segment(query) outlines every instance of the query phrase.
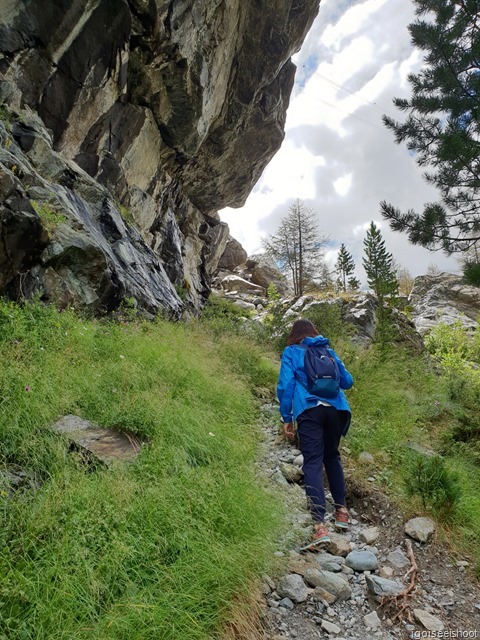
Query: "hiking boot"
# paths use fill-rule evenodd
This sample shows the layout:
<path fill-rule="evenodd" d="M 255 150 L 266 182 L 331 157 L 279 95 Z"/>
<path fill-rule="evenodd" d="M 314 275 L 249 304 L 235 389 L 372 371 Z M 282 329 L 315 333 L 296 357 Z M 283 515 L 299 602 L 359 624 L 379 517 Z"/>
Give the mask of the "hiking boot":
<path fill-rule="evenodd" d="M 307 545 L 300 549 L 301 552 L 308 551 L 315 551 L 324 544 L 329 543 L 331 540 L 329 533 L 325 525 L 321 523 L 321 525 L 316 526 L 311 541 Z"/>
<path fill-rule="evenodd" d="M 347 530 L 349 525 L 349 515 L 347 509 L 344 507 L 338 507 L 335 511 L 334 517 L 335 517 L 334 523 L 335 527 L 339 530 Z"/>

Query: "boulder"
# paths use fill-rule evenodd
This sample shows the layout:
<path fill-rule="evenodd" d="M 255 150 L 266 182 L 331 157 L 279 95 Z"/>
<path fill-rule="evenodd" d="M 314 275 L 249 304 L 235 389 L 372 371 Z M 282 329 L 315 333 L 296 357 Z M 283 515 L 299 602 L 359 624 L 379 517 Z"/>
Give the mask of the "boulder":
<path fill-rule="evenodd" d="M 278 268 L 274 260 L 266 254 L 260 254 L 251 256 L 247 259 L 246 266 L 248 270 L 251 281 L 267 290 L 268 286 L 272 283 L 276 288 L 278 293 L 282 296 L 292 293 L 292 288 L 288 283 L 286 278 Z"/>
<path fill-rule="evenodd" d="M 256 285 L 249 281 L 244 279 L 239 276 L 231 274 L 227 276 L 222 279 L 221 284 L 222 288 L 227 291 L 232 292 L 242 293 L 246 293 L 258 296 L 263 294 L 264 292 L 261 286 Z"/>
<path fill-rule="evenodd" d="M 229 271 L 233 271 L 237 267 L 245 263 L 247 259 L 247 253 L 239 242 L 233 238 L 230 238 L 227 243 L 219 261 L 218 262 L 218 268 Z"/>

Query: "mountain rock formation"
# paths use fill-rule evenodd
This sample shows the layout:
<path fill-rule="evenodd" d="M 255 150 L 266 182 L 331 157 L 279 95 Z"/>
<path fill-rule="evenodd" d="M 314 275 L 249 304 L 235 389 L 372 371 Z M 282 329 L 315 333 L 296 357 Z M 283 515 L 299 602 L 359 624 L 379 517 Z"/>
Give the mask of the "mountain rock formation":
<path fill-rule="evenodd" d="M 274 0 L 264 3 L 228 0 L 44 0 L 8 0 L 0 4 L 0 292 L 19 298 L 37 294 L 58 304 L 88 307 L 95 312 L 109 312 L 129 297 L 149 313 L 163 308 L 178 316 L 186 306 L 198 310 L 209 291 L 210 280 L 228 240 L 228 227 L 219 221 L 216 211 L 224 206 L 241 206 L 261 173 L 282 142 L 286 112 L 296 70 L 289 57 L 298 50 L 318 10 L 319 0 Z"/>

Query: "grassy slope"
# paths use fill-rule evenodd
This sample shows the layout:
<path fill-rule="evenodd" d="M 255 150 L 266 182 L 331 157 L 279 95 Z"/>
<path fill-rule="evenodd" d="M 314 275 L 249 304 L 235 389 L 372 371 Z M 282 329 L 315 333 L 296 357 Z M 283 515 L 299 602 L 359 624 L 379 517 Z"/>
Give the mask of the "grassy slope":
<path fill-rule="evenodd" d="M 42 480 L 40 490 L 18 492 L 8 499 L 6 483 L 0 489 L 3 526 L 0 532 L 0 638 L 19 639 L 181 639 L 212 638 L 226 616 L 232 600 L 247 589 L 267 558 L 279 509 L 275 501 L 255 483 L 252 462 L 256 453 L 255 404 L 249 386 L 274 384 L 276 369 L 253 347 L 235 338 L 213 341 L 200 327 L 166 323 L 117 326 L 79 320 L 72 314 L 35 305 L 25 310 L 0 302 L 0 419 L 1 465 L 16 463 Z M 47 425 L 67 412 L 77 414 L 106 426 L 129 430 L 149 439 L 135 464 L 92 470 L 68 452 L 64 440 L 48 432 Z"/>
<path fill-rule="evenodd" d="M 252 579 L 263 569 L 281 507 L 259 487 L 254 475 L 256 406 L 250 388 L 274 387 L 276 368 L 243 333 L 243 324 L 235 322 L 222 307 L 206 324 L 181 325 L 168 323 L 117 325 L 80 321 L 71 314 L 35 305 L 24 310 L 0 303 L 0 465 L 13 462 L 42 479 L 40 490 L 19 492 L 8 499 L 6 484 L 0 491 L 4 527 L 0 529 L 0 626 L 0 639 L 157 639 L 213 638 L 229 616 L 230 606 L 250 589 Z M 354 455 L 365 449 L 375 455 L 375 466 L 363 468 L 365 475 L 375 474 L 386 490 L 397 497 L 411 514 L 429 512 L 444 518 L 443 509 L 427 504 L 426 510 L 418 496 L 406 497 L 404 482 L 412 474 L 411 451 L 403 445 L 408 440 L 442 450 L 448 472 L 456 472 L 460 483 L 458 503 L 448 513 L 448 525 L 465 549 L 480 557 L 480 473 L 477 458 L 469 454 L 471 447 L 445 438 L 459 422 L 463 409 L 455 392 L 459 376 L 442 377 L 426 359 L 399 347 L 385 351 L 357 349 L 341 336 L 341 327 L 334 316 L 316 319 L 355 376 L 356 386 L 348 392 L 354 418 L 346 443 Z M 64 413 L 75 413 L 106 426 L 127 429 L 149 440 L 135 464 L 92 470 L 66 451 L 65 441 L 49 433 L 45 426 Z"/>
<path fill-rule="evenodd" d="M 360 477 L 374 473 L 386 491 L 397 498 L 409 515 L 432 515 L 445 525 L 450 532 L 451 540 L 464 552 L 472 554 L 477 563 L 477 572 L 480 568 L 480 470 L 477 459 L 469 455 L 469 446 L 452 443 L 449 436 L 458 423 L 458 417 L 464 409 L 459 398 L 452 397 L 451 381 L 437 369 L 433 369 L 431 360 L 426 356 L 415 355 L 408 349 L 396 347 L 384 353 L 374 350 L 357 353 L 350 366 L 355 378 L 355 386 L 349 397 L 353 411 L 352 427 L 345 444 L 355 453 L 367 450 L 375 456 L 374 467 L 359 467 Z M 442 504 L 442 497 L 436 503 L 427 497 L 425 506 L 421 497 L 421 487 L 429 487 L 438 493 L 443 491 L 446 483 L 432 477 L 424 476 L 414 496 L 406 493 L 406 483 L 416 471 L 419 457 L 405 444 L 409 441 L 441 453 L 445 471 L 449 485 L 453 482 L 457 503 L 451 506 Z"/>

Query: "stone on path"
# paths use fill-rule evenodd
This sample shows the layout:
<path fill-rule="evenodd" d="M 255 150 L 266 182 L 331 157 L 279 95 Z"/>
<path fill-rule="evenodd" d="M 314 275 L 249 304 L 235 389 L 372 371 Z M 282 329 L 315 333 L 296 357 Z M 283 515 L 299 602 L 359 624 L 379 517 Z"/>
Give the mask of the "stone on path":
<path fill-rule="evenodd" d="M 381 577 L 384 578 L 388 579 L 392 577 L 394 572 L 394 571 L 391 567 L 387 566 L 382 566 L 379 572 Z"/>
<path fill-rule="evenodd" d="M 312 596 L 317 600 L 323 601 L 330 605 L 334 603 L 338 599 L 335 595 L 323 588 L 319 586 L 314 589 Z"/>
<path fill-rule="evenodd" d="M 444 623 L 440 619 L 436 617 L 424 610 L 418 609 L 414 609 L 413 612 L 415 619 L 421 624 L 429 631 L 442 631 L 444 628 Z"/>
<path fill-rule="evenodd" d="M 429 540 L 435 531 L 436 527 L 434 521 L 426 517 L 418 517 L 410 520 L 405 524 L 405 531 L 407 535 L 420 542 L 424 543 Z"/>
<path fill-rule="evenodd" d="M 345 562 L 345 558 L 341 556 L 334 556 L 330 554 L 317 554 L 316 560 L 320 568 L 320 569 L 333 572 L 340 572 L 342 566 Z"/>
<path fill-rule="evenodd" d="M 365 625 L 371 629 L 375 630 L 381 627 L 381 621 L 376 611 L 374 611 L 364 616 L 364 621 Z"/>
<path fill-rule="evenodd" d="M 329 533 L 331 539 L 329 543 L 327 543 L 326 547 L 329 553 L 336 556 L 341 556 L 346 557 L 351 550 L 351 544 L 349 540 L 344 535 L 333 533 Z"/>
<path fill-rule="evenodd" d="M 296 574 L 290 574 L 282 577 L 278 582 L 276 590 L 279 595 L 283 598 L 288 598 L 295 603 L 300 603 L 306 601 L 308 594 L 308 590 L 301 576 Z"/>
<path fill-rule="evenodd" d="M 369 545 L 376 541 L 379 535 L 379 531 L 377 527 L 370 527 L 365 529 L 360 532 L 359 539 Z"/>
<path fill-rule="evenodd" d="M 340 633 L 341 632 L 341 628 L 334 624 L 324 619 L 322 619 L 321 626 L 327 633 L 336 635 Z"/>
<path fill-rule="evenodd" d="M 378 596 L 383 596 L 398 595 L 404 589 L 403 585 L 395 581 L 386 579 L 375 575 L 366 575 L 366 582 L 369 589 L 372 593 Z"/>
<path fill-rule="evenodd" d="M 49 427 L 52 431 L 67 435 L 69 439 L 82 449 L 91 454 L 100 461 L 104 463 L 109 463 L 115 460 L 130 462 L 134 460 L 139 452 L 141 443 L 136 437 L 110 429 L 101 427 L 80 417 L 72 415 L 66 415 Z"/>
<path fill-rule="evenodd" d="M 369 571 L 375 571 L 378 567 L 378 562 L 377 558 L 374 553 L 369 551 L 355 550 L 349 553 L 345 560 L 346 567 L 347 566 L 358 572 Z"/>
<path fill-rule="evenodd" d="M 292 483 L 296 483 L 300 481 L 303 477 L 303 473 L 301 469 L 297 466 L 293 464 L 282 462 L 279 466 L 281 472 L 284 477 L 288 482 Z"/>
<path fill-rule="evenodd" d="M 396 569 L 402 569 L 408 566 L 410 562 L 406 554 L 402 550 L 398 548 L 388 554 L 387 559 L 390 564 Z"/>
<path fill-rule="evenodd" d="M 350 598 L 352 591 L 350 586 L 344 577 L 336 573 L 321 570 L 313 568 L 308 568 L 305 572 L 304 579 L 307 584 L 313 587 L 320 587 L 335 596 L 337 600 L 342 601 Z"/>

